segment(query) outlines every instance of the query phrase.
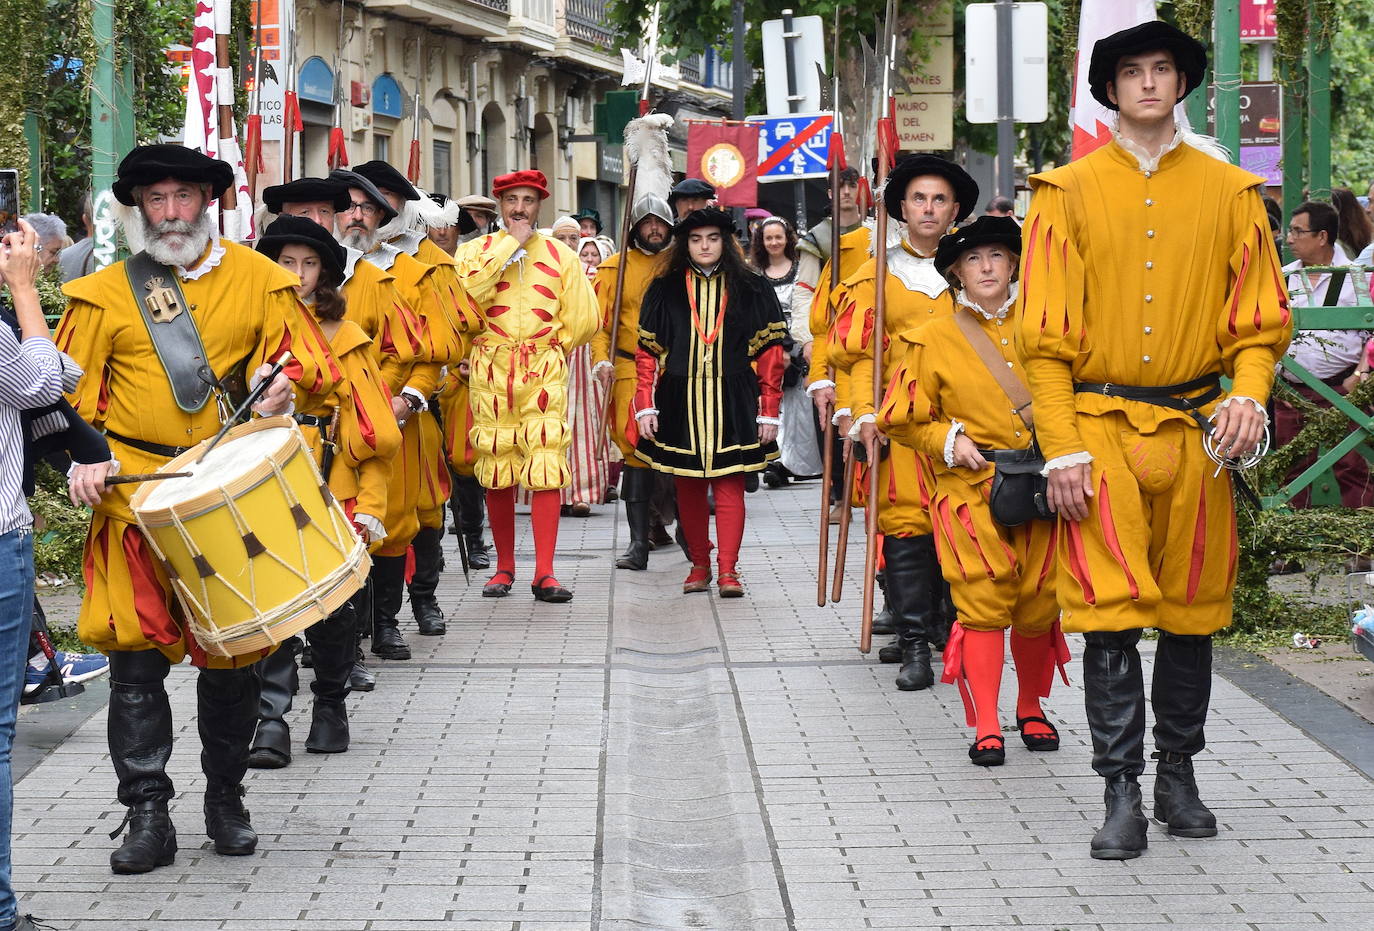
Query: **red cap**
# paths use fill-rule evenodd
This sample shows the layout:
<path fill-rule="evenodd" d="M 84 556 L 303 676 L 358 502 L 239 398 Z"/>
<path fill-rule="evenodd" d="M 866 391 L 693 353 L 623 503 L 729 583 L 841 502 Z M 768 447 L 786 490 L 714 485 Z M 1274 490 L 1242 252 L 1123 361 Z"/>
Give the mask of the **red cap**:
<path fill-rule="evenodd" d="M 549 197 L 550 193 L 547 188 L 547 178 L 540 170 L 522 170 L 499 176 L 493 180 L 493 195 L 499 199 L 500 195 L 507 190 L 519 187 L 530 187 L 537 191 L 542 199 Z"/>

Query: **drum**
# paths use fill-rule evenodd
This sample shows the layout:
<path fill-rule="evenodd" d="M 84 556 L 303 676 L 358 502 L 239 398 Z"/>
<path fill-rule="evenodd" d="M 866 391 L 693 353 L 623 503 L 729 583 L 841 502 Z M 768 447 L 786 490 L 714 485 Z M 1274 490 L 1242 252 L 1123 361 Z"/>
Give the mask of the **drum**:
<path fill-rule="evenodd" d="M 160 472 L 190 471 L 192 476 L 146 484 L 131 497 L 132 512 L 171 579 L 193 635 L 208 654 L 237 657 L 271 647 L 333 613 L 365 583 L 371 565 L 366 548 L 320 474 L 301 431 L 288 416 L 257 419 L 233 428 L 199 465 L 195 462 L 204 444 L 168 462 Z"/>

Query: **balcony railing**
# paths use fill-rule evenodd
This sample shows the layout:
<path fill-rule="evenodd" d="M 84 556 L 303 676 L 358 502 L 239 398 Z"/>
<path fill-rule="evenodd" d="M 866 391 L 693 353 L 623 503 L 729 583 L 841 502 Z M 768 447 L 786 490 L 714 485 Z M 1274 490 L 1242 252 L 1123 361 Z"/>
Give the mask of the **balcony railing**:
<path fill-rule="evenodd" d="M 607 23 L 606 0 L 566 0 L 566 30 L 570 37 L 589 42 L 603 48 L 610 48 L 615 37 Z"/>
<path fill-rule="evenodd" d="M 467 0 L 475 5 L 506 14 L 510 12 L 510 5 L 509 0 Z"/>
<path fill-rule="evenodd" d="M 698 85 L 702 84 L 703 56 L 699 54 L 694 54 L 681 59 L 678 63 L 679 71 L 682 79 Z"/>

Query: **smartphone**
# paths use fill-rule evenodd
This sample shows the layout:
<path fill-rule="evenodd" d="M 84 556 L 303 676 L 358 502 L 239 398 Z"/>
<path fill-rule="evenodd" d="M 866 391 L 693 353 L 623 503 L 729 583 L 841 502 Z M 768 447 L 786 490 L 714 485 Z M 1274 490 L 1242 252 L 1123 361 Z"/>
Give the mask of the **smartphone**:
<path fill-rule="evenodd" d="M 14 169 L 0 169 L 0 237 L 19 230 L 18 221 L 21 214 L 18 178 L 18 171 Z"/>

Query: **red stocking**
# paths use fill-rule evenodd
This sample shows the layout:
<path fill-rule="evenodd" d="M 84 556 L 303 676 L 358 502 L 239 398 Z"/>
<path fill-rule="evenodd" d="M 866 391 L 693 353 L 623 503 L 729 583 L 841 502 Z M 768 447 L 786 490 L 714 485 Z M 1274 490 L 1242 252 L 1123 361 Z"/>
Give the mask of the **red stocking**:
<path fill-rule="evenodd" d="M 531 514 L 536 558 L 534 579 L 538 580 L 544 577 L 553 575 L 553 559 L 557 541 L 560 512 L 560 491 L 555 489 L 551 490 L 536 491 L 532 495 Z M 546 580 L 541 584 L 545 586 L 556 584 L 556 580 Z"/>
<path fill-rule="evenodd" d="M 721 574 L 735 572 L 743 535 L 745 515 L 745 477 L 742 473 L 711 480 L 715 495 L 715 517 L 718 545 L 717 563 Z"/>
<path fill-rule="evenodd" d="M 684 536 L 693 566 L 709 566 L 711 543 L 709 536 L 709 507 L 707 498 L 708 480 L 678 476 L 674 478 L 677 502 L 678 521 Z"/>
<path fill-rule="evenodd" d="M 494 548 L 497 552 L 497 571 L 509 573 L 513 580 L 515 567 L 514 544 L 514 520 L 516 487 L 486 490 L 487 516 L 491 530 Z"/>
<path fill-rule="evenodd" d="M 1005 633 L 1001 630 L 984 631 L 965 628 L 963 643 L 963 668 L 973 699 L 975 711 L 975 736 L 982 737 L 1002 734 L 997 706 L 1005 654 Z"/>
<path fill-rule="evenodd" d="M 1030 637 L 1012 630 L 1010 640 L 1018 681 L 1017 718 L 1045 717 L 1039 700 L 1048 694 L 1054 676 L 1054 661 L 1051 652 L 1055 644 L 1055 638 L 1050 631 L 1036 637 Z M 1026 734 L 1051 736 L 1051 729 L 1040 723 L 1028 723 L 1025 727 Z"/>

